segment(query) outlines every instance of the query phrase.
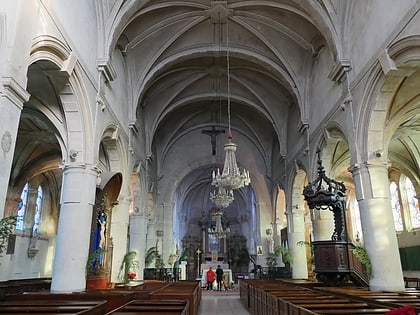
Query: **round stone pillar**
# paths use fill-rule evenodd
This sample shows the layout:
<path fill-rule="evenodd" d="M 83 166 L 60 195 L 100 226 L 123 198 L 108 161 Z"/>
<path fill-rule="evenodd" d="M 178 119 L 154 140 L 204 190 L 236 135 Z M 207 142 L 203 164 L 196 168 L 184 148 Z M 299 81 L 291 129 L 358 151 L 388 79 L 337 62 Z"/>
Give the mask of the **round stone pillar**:
<path fill-rule="evenodd" d="M 174 238 L 173 227 L 173 213 L 174 203 L 170 202 L 162 203 L 163 223 L 163 229 L 162 242 L 163 240 L 162 249 L 162 258 L 166 266 L 168 261 L 169 255 L 175 253 L 174 242 L 173 243 Z"/>
<path fill-rule="evenodd" d="M 147 218 L 144 213 L 135 213 L 130 216 L 130 235 L 129 233 L 130 241 L 129 240 L 130 247 L 130 251 L 134 251 L 137 253 L 136 258 L 138 265 L 137 279 L 143 280 L 143 271 L 145 267 L 145 255 L 147 250 L 146 248 L 147 226 Z"/>
<path fill-rule="evenodd" d="M 118 200 L 118 204 L 114 205 L 111 212 L 112 213 L 111 226 L 111 235 L 113 247 L 111 278 L 111 282 L 117 282 L 122 280 L 119 278 L 120 274 L 120 270 L 122 263 L 124 257 L 127 252 L 127 243 L 128 241 L 127 234 L 129 222 L 129 211 L 130 199 L 124 196 L 124 192 L 125 191 L 121 192 Z"/>
<path fill-rule="evenodd" d="M 52 275 L 51 292 L 55 293 L 81 291 L 85 290 L 86 284 L 85 269 L 89 251 L 93 207 L 95 202 L 97 170 L 89 169 L 84 165 L 65 165 L 63 173 L 63 179 L 61 197 L 61 203 L 56 242 L 56 249 Z"/>
<path fill-rule="evenodd" d="M 367 162 L 365 165 L 355 166 L 351 168 L 355 182 L 357 197 L 359 205 L 362 228 L 366 249 L 370 258 L 372 266 L 372 277 L 370 280 L 370 289 L 373 291 L 400 291 L 404 290 L 404 283 L 399 251 L 390 199 L 390 193 L 388 173 L 388 164 L 384 163 L 371 163 Z"/>
<path fill-rule="evenodd" d="M 292 265 L 292 279 L 308 279 L 308 270 L 307 265 L 306 250 L 305 246 L 299 246 L 297 242 L 305 241 L 304 210 L 297 208 L 293 208 L 292 214 L 290 218 L 288 218 L 289 223 L 288 238 L 288 244 L 290 253 L 293 258 Z"/>

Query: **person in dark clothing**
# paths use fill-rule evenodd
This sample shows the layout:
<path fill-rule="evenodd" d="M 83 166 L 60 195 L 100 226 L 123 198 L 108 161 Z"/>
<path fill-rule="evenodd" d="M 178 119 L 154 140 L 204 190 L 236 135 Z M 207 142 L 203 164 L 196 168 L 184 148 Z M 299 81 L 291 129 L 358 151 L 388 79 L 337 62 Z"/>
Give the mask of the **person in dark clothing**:
<path fill-rule="evenodd" d="M 223 274 L 224 273 L 223 270 L 220 265 L 218 265 L 216 271 L 217 290 L 220 291 L 222 290 Z"/>

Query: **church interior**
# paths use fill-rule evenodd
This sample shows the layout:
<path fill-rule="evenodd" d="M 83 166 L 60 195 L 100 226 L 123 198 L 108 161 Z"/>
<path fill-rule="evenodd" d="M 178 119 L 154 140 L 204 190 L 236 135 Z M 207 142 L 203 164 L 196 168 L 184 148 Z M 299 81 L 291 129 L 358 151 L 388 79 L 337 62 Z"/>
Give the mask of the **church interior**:
<path fill-rule="evenodd" d="M 108 288 L 131 280 L 143 284 L 148 280 L 198 281 L 205 287 L 207 270 L 222 265 L 227 286 L 239 285 L 241 280 L 282 278 L 339 285 L 352 281 L 374 291 L 403 291 L 414 281 L 414 287 L 420 289 L 420 140 L 420 0 L 363 0 L 290 0 L 268 1 L 234 0 L 217 1 L 121 0 L 92 1 L 8 0 L 0 3 L 0 110 L 1 114 L 0 191 L 0 284 L 10 285 L 11 281 L 47 280 L 51 293 L 80 292 L 90 288 Z"/>

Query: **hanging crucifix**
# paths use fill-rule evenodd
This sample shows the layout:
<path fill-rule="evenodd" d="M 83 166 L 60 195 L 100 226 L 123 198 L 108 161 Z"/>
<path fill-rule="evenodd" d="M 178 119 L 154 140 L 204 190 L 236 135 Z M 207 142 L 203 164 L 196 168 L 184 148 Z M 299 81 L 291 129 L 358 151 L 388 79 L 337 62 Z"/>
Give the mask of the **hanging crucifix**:
<path fill-rule="evenodd" d="M 216 130 L 216 127 L 214 126 L 213 125 L 211 130 L 207 130 L 203 129 L 201 133 L 206 134 L 210 136 L 211 137 L 212 151 L 212 155 L 216 155 L 216 137 L 221 134 L 223 133 L 224 135 L 225 131 L 226 130 Z"/>

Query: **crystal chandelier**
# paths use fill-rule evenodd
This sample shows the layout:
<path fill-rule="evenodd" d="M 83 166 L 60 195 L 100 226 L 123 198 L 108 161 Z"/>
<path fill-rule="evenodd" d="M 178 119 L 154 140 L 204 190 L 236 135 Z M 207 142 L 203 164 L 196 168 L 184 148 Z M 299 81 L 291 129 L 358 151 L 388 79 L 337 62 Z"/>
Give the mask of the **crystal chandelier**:
<path fill-rule="evenodd" d="M 226 22 L 227 36 L 227 98 L 228 120 L 228 142 L 224 145 L 225 157 L 224 166 L 222 171 L 220 174 L 220 169 L 217 169 L 217 173 L 213 170 L 212 179 L 212 185 L 220 188 L 224 188 L 227 192 L 228 191 L 241 188 L 250 184 L 249 172 L 244 169 L 242 173 L 237 165 L 235 153 L 237 148 L 236 144 L 232 142 L 231 122 L 230 105 L 230 75 L 229 52 L 228 29 L 228 25 Z"/>
<path fill-rule="evenodd" d="M 227 190 L 221 187 L 218 187 L 217 193 L 216 191 L 210 192 L 210 200 L 214 203 L 216 207 L 222 209 L 227 207 L 232 203 L 234 199 L 233 192 L 232 190 Z"/>
<path fill-rule="evenodd" d="M 214 235 L 217 239 L 221 239 L 226 238 L 228 232 L 229 233 L 230 232 L 230 228 L 228 227 L 225 229 L 223 229 L 222 223 L 221 219 L 222 219 L 223 212 L 219 209 L 216 209 L 215 214 L 216 223 L 214 228 L 208 228 L 208 232 L 210 235 Z"/>

